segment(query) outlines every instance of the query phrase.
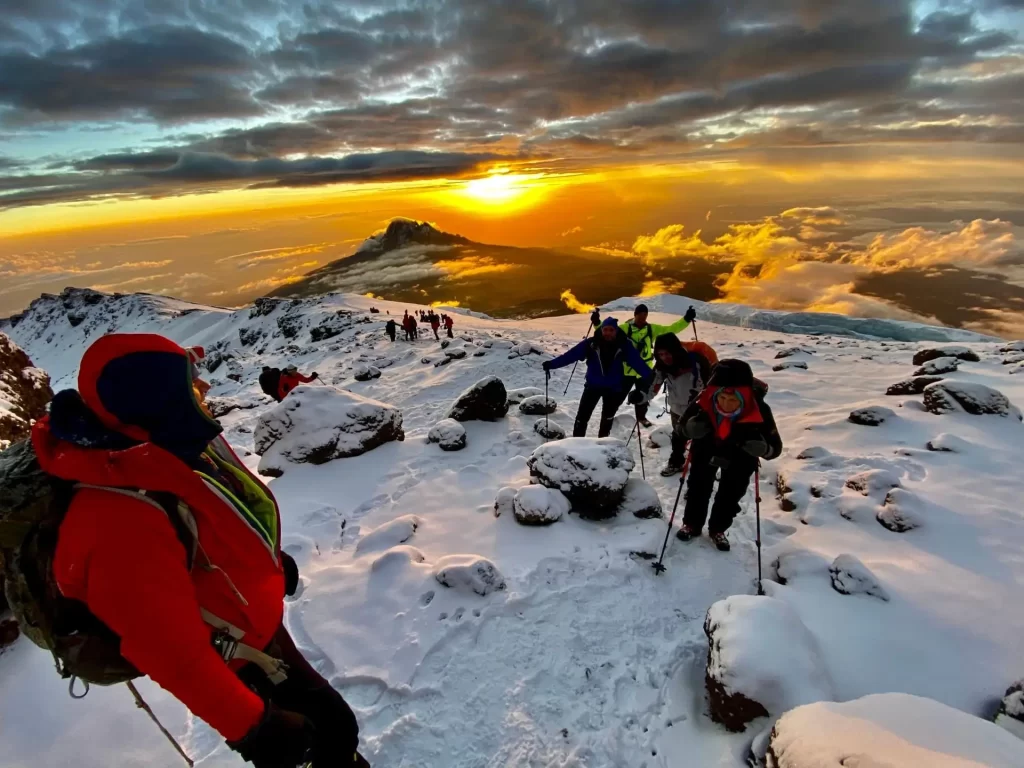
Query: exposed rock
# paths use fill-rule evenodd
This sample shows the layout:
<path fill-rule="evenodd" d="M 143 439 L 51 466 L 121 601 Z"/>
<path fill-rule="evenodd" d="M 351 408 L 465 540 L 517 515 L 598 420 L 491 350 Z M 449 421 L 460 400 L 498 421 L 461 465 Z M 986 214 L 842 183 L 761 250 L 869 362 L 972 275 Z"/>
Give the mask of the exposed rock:
<path fill-rule="evenodd" d="M 4 334 L 0 332 L 0 450 L 10 443 L 27 437 L 33 422 L 45 414 L 47 405 L 53 396 L 49 377 L 45 371 L 34 367 L 25 352 Z"/>
<path fill-rule="evenodd" d="M 920 499 L 912 493 L 902 488 L 895 488 L 888 492 L 883 507 L 877 512 L 876 518 L 881 525 L 891 531 L 899 533 L 903 533 L 920 527 L 923 521 L 921 511 L 922 505 Z"/>
<path fill-rule="evenodd" d="M 457 591 L 486 596 L 496 591 L 504 590 L 506 586 L 503 576 L 494 564 L 487 559 L 477 555 L 452 555 L 441 558 L 435 565 L 434 577 L 439 584 Z"/>
<path fill-rule="evenodd" d="M 557 409 L 557 402 L 553 399 L 541 395 L 526 398 L 519 404 L 519 410 L 526 415 L 542 415 L 554 413 Z"/>
<path fill-rule="evenodd" d="M 1024 340 L 1020 340 L 1018 341 L 1014 341 L 999 348 L 999 352 L 1003 353 L 1024 352 Z"/>
<path fill-rule="evenodd" d="M 816 354 L 814 350 L 804 347 L 797 346 L 780 350 L 776 354 L 775 359 L 784 359 L 803 354 L 806 355 L 811 355 Z"/>
<path fill-rule="evenodd" d="M 787 361 L 776 365 L 771 369 L 775 372 L 781 372 L 787 370 L 808 370 L 808 363 L 804 361 Z"/>
<path fill-rule="evenodd" d="M 618 514 L 630 514 L 641 519 L 654 519 L 663 517 L 663 510 L 660 498 L 654 487 L 646 481 L 640 478 L 630 478 L 627 482 L 622 501 L 618 510 Z"/>
<path fill-rule="evenodd" d="M 303 385 L 293 390 L 286 399 L 261 415 L 254 434 L 255 452 L 262 457 L 259 466 L 259 473 L 270 476 L 282 475 L 289 463 L 322 464 L 335 459 L 359 455 L 390 441 L 404 440 L 401 412 L 395 407 L 327 386 L 313 386 Z"/>
<path fill-rule="evenodd" d="M 925 363 L 914 372 L 914 376 L 932 376 L 956 372 L 959 367 L 959 360 L 954 357 L 940 357 L 929 361 Z"/>
<path fill-rule="evenodd" d="M 310 330 L 310 337 L 313 342 L 320 342 L 337 336 L 354 325 L 354 319 L 352 313 L 344 310 L 339 310 L 333 315 L 326 318 L 320 322 L 320 324 Z"/>
<path fill-rule="evenodd" d="M 856 595 L 861 594 L 877 598 L 884 601 L 890 601 L 888 593 L 871 571 L 857 558 L 848 554 L 842 554 L 836 557 L 829 569 L 833 589 L 844 595 Z"/>
<path fill-rule="evenodd" d="M 593 519 L 603 519 L 614 516 L 622 500 L 629 475 L 635 466 L 633 456 L 623 441 L 611 438 L 570 438 L 544 444 L 535 450 L 527 463 L 534 481 L 551 488 L 559 490 L 567 496 L 574 510 L 582 517 Z"/>
<path fill-rule="evenodd" d="M 291 304 L 291 300 L 278 298 L 261 297 L 255 299 L 249 314 L 250 319 L 254 319 L 258 317 L 271 315 L 276 309 L 284 307 L 286 308 Z"/>
<path fill-rule="evenodd" d="M 514 496 L 513 506 L 515 518 L 522 525 L 540 526 L 547 525 L 556 522 L 570 511 L 570 503 L 560 491 L 539 485 L 530 485 L 519 489 Z"/>
<path fill-rule="evenodd" d="M 467 441 L 467 432 L 460 422 L 450 419 L 443 419 L 433 426 L 429 432 L 427 438 L 428 442 L 438 444 L 441 449 L 447 451 L 457 451 L 466 447 Z"/>
<path fill-rule="evenodd" d="M 454 358 L 446 356 L 434 362 L 434 367 L 437 368 L 449 365 L 453 360 Z"/>
<path fill-rule="evenodd" d="M 925 388 L 930 385 L 944 380 L 940 377 L 934 376 L 919 376 L 913 378 L 904 380 L 890 386 L 886 391 L 886 395 L 891 396 L 900 396 L 917 395 L 922 394 Z"/>
<path fill-rule="evenodd" d="M 865 408 L 857 409 L 851 412 L 848 418 L 849 421 L 855 424 L 867 426 L 878 426 L 891 419 L 895 418 L 896 414 L 893 410 L 880 406 L 871 406 Z"/>
<path fill-rule="evenodd" d="M 1013 684 L 1007 689 L 995 718 L 995 723 L 1024 740 L 1024 678 Z"/>
<path fill-rule="evenodd" d="M 827 458 L 833 455 L 828 449 L 820 446 L 812 446 L 802 450 L 797 456 L 797 460 L 805 461 L 810 460 L 817 460 Z"/>
<path fill-rule="evenodd" d="M 206 396 L 205 403 L 214 418 L 218 419 L 236 410 L 251 410 L 262 406 L 269 402 L 269 398 L 261 397 L 258 399 L 245 399 L 237 397 L 221 396 Z"/>
<path fill-rule="evenodd" d="M 523 342 L 511 349 L 507 358 L 511 359 L 533 355 L 544 355 L 545 351 L 541 348 L 529 342 Z"/>
<path fill-rule="evenodd" d="M 466 358 L 468 353 L 464 347 L 455 347 L 444 350 L 446 358 L 453 360 Z"/>
<path fill-rule="evenodd" d="M 1002 365 L 1006 366 L 1018 364 L 1024 362 L 1024 352 L 1016 352 L 1010 353 L 1002 360 Z"/>
<path fill-rule="evenodd" d="M 354 370 L 353 375 L 356 381 L 364 382 L 367 381 L 380 378 L 381 372 L 377 367 L 368 365 L 359 365 Z"/>
<path fill-rule="evenodd" d="M 460 395 L 448 413 L 448 417 L 462 422 L 476 420 L 493 421 L 504 417 L 507 413 L 509 407 L 506 389 L 503 382 L 497 376 L 489 376 L 477 382 Z"/>
<path fill-rule="evenodd" d="M 974 415 L 990 414 L 1020 419 L 1020 411 L 1012 405 L 1006 396 L 997 390 L 980 384 L 944 381 L 927 386 L 924 392 L 924 404 L 926 409 L 932 413 L 937 414 L 964 412 Z"/>
<path fill-rule="evenodd" d="M 277 319 L 277 325 L 283 337 L 287 339 L 292 339 L 297 338 L 304 327 L 305 323 L 303 316 L 296 314 L 287 314 Z"/>
<path fill-rule="evenodd" d="M 516 493 L 516 489 L 508 486 L 499 489 L 494 504 L 494 513 L 495 517 L 499 517 L 503 514 L 511 513 L 514 509 L 514 500 Z"/>
<path fill-rule="evenodd" d="M 247 347 L 255 345 L 265 338 L 266 334 L 266 330 L 259 326 L 251 328 L 239 328 L 239 338 L 242 345 Z"/>
<path fill-rule="evenodd" d="M 946 357 L 956 358 L 956 359 L 969 362 L 979 362 L 980 359 L 977 354 L 968 348 L 960 345 L 944 345 L 946 346 L 922 349 L 915 353 L 912 361 L 914 365 L 920 366 L 931 361 Z"/>
<path fill-rule="evenodd" d="M 709 610 L 703 627 L 709 643 L 705 680 L 712 719 L 734 732 L 743 731 L 750 722 L 760 717 L 780 714 L 796 706 L 815 701 L 835 699 L 834 685 L 824 664 L 817 642 L 791 606 L 782 600 L 765 596 L 737 595 L 715 603 Z"/>
<path fill-rule="evenodd" d="M 541 396 L 545 395 L 542 389 L 534 387 L 527 387 L 523 388 L 510 390 L 507 393 L 508 402 L 514 405 L 518 405 L 525 399 L 537 396 Z"/>

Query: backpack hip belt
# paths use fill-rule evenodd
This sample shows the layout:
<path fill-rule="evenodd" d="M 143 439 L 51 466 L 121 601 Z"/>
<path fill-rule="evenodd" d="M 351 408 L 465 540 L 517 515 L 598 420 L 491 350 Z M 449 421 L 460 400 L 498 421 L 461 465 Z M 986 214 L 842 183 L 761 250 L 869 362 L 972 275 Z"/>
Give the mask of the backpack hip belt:
<path fill-rule="evenodd" d="M 286 680 L 288 667 L 284 662 L 240 641 L 244 636 L 244 631 L 221 619 L 205 609 L 201 609 L 201 616 L 206 623 L 218 630 L 214 635 L 212 640 L 214 648 L 226 662 L 241 659 L 257 665 L 267 676 L 271 684 L 278 685 Z"/>

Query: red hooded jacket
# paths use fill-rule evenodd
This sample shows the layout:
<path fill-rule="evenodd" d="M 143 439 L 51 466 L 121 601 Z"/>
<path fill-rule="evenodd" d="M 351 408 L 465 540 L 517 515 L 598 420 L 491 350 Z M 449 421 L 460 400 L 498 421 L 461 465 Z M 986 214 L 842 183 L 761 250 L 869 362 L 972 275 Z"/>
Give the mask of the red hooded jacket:
<path fill-rule="evenodd" d="M 282 371 L 279 379 L 278 390 L 278 397 L 279 401 L 284 399 L 294 388 L 303 383 L 310 383 L 316 378 L 312 376 L 305 376 L 297 372 Z"/>
<path fill-rule="evenodd" d="M 91 485 L 169 492 L 188 505 L 197 523 L 199 549 L 192 571 L 188 571 L 186 551 L 164 511 L 135 497 L 100 488 L 78 489 L 61 526 L 53 567 L 57 583 L 65 597 L 80 600 L 121 638 L 121 654 L 229 740 L 241 740 L 263 715 L 264 703 L 234 673 L 243 662 L 226 663 L 211 645 L 212 628 L 201 619 L 200 607 L 245 631 L 244 644 L 264 649 L 282 622 L 284 583 L 280 554 L 280 519 L 270 491 L 241 463 L 221 436 L 209 443 L 219 459 L 254 482 L 274 504 L 277 521 L 266 524 L 273 532 L 262 535 L 225 496 L 174 454 L 147 440 L 141 427 L 122 423 L 105 407 L 96 382 L 106 365 L 120 357 L 146 351 L 188 355 L 183 349 L 161 336 L 121 334 L 102 338 L 86 352 L 79 376 L 79 390 L 85 403 L 107 428 L 141 442 L 122 450 L 91 449 L 56 437 L 47 416 L 35 425 L 32 438 L 42 468 L 53 475 Z"/>

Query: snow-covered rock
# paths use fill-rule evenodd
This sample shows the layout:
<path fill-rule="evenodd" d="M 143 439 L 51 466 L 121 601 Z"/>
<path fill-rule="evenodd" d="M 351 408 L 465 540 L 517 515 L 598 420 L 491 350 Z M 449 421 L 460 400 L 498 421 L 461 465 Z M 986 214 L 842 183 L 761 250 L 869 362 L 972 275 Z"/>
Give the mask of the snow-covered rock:
<path fill-rule="evenodd" d="M 999 352 L 1003 353 L 1024 352 L 1024 340 L 1017 340 L 1019 341 L 1014 341 L 999 348 Z"/>
<path fill-rule="evenodd" d="M 878 426 L 896 417 L 895 411 L 888 408 L 880 406 L 870 406 L 863 408 L 857 409 L 851 412 L 848 418 L 849 421 L 855 424 L 867 426 Z"/>
<path fill-rule="evenodd" d="M 1006 355 L 1001 362 L 1004 366 L 1016 365 L 1024 362 L 1024 352 L 1013 352 Z"/>
<path fill-rule="evenodd" d="M 622 499 L 629 474 L 635 467 L 634 457 L 622 440 L 611 438 L 570 438 L 546 443 L 535 450 L 528 461 L 531 477 L 537 482 L 550 488 L 561 490 L 569 499 L 574 510 L 584 518 L 601 519 L 614 515 Z"/>
<path fill-rule="evenodd" d="M 959 367 L 959 359 L 954 357 L 940 357 L 928 361 L 919 367 L 914 373 L 915 376 L 933 376 L 956 372 Z"/>
<path fill-rule="evenodd" d="M 506 486 L 499 489 L 494 502 L 494 513 L 495 517 L 499 517 L 504 514 L 512 513 L 514 509 L 514 500 L 517 490 L 516 488 Z"/>
<path fill-rule="evenodd" d="M 503 418 L 507 413 L 509 407 L 506 389 L 501 379 L 495 376 L 489 376 L 478 381 L 460 395 L 448 413 L 448 417 L 462 422 L 476 420 L 491 421 Z"/>
<path fill-rule="evenodd" d="M 261 395 L 254 397 L 207 396 L 205 400 L 205 404 L 214 418 L 218 419 L 236 410 L 251 410 L 266 405 L 270 400 L 266 397 Z"/>
<path fill-rule="evenodd" d="M 362 536 L 356 546 L 356 554 L 372 551 L 383 551 L 405 543 L 412 539 L 415 533 L 422 524 L 422 519 L 414 515 L 404 515 L 388 522 Z"/>
<path fill-rule="evenodd" d="M 861 472 L 848 478 L 845 483 L 846 487 L 859 493 L 864 496 L 880 495 L 900 486 L 899 478 L 890 470 L 878 468 Z"/>
<path fill-rule="evenodd" d="M 545 351 L 541 348 L 529 342 L 522 342 L 510 350 L 508 357 L 510 359 L 532 355 L 544 355 Z"/>
<path fill-rule="evenodd" d="M 27 354 L 6 335 L 0 332 L 0 451 L 8 444 L 27 437 L 33 422 L 45 415 L 46 407 L 53 396 L 48 375 L 42 370 L 33 366 Z"/>
<path fill-rule="evenodd" d="M 963 361 L 972 362 L 979 362 L 980 358 L 975 352 L 965 346 L 957 345 L 945 345 L 945 346 L 922 349 L 915 353 L 912 361 L 914 365 L 921 366 L 929 362 L 945 358 L 952 358 Z"/>
<path fill-rule="evenodd" d="M 783 600 L 765 596 L 735 595 L 712 605 L 707 614 L 704 627 L 709 643 L 705 680 L 712 719 L 733 731 L 742 731 L 755 718 L 781 714 L 797 706 L 818 701 L 832 701 L 835 697 L 834 685 L 824 663 L 818 643 L 790 605 Z"/>
<path fill-rule="evenodd" d="M 955 435 L 948 433 L 942 433 L 926 443 L 926 448 L 930 451 L 936 452 L 959 453 L 967 453 L 971 448 L 971 443 Z"/>
<path fill-rule="evenodd" d="M 448 418 L 440 421 L 431 428 L 427 437 L 428 442 L 438 444 L 441 449 L 447 451 L 457 451 L 466 447 L 467 441 L 467 434 L 463 425 L 454 419 Z"/>
<path fill-rule="evenodd" d="M 779 350 L 775 356 L 775 359 L 779 360 L 801 355 L 811 355 L 815 354 L 815 351 L 806 347 L 797 346 Z"/>
<path fill-rule="evenodd" d="M 390 441 L 404 440 L 402 413 L 395 407 L 331 387 L 302 385 L 293 390 L 286 399 L 261 415 L 254 434 L 255 452 L 262 457 L 259 466 L 259 473 L 270 476 L 281 476 L 289 463 L 322 464 L 335 459 L 359 455 Z"/>
<path fill-rule="evenodd" d="M 360 365 L 355 368 L 353 374 L 356 381 L 362 382 L 380 378 L 381 372 L 377 367 L 368 365 Z"/>
<path fill-rule="evenodd" d="M 645 480 L 633 477 L 628 480 L 624 492 L 623 498 L 617 513 L 623 515 L 630 514 L 641 519 L 653 519 L 662 517 L 663 511 L 661 500 L 655 488 Z"/>
<path fill-rule="evenodd" d="M 901 488 L 893 488 L 886 496 L 883 506 L 876 514 L 876 518 L 881 525 L 891 531 L 898 533 L 903 533 L 920 527 L 923 523 L 922 504 L 919 498 L 911 492 Z"/>
<path fill-rule="evenodd" d="M 841 703 L 821 702 L 805 705 L 785 713 L 775 724 L 766 756 L 767 768 L 975 768 L 1019 768 L 1022 764 L 1021 742 L 992 723 L 930 699 L 901 693 L 883 693 Z"/>
<path fill-rule="evenodd" d="M 1010 686 L 1003 697 L 995 719 L 995 723 L 1024 741 L 1024 678 Z"/>
<path fill-rule="evenodd" d="M 525 399 L 539 396 L 543 397 L 544 393 L 542 389 L 535 387 L 525 387 L 507 391 L 508 402 L 513 405 L 517 405 L 523 402 Z"/>
<path fill-rule="evenodd" d="M 434 577 L 438 583 L 456 591 L 484 596 L 506 588 L 506 581 L 492 561 L 477 555 L 450 555 L 437 560 L 434 569 Z"/>
<path fill-rule="evenodd" d="M 889 601 L 888 593 L 871 571 L 857 558 L 849 554 L 842 554 L 836 557 L 829 569 L 833 588 L 838 592 L 845 595 L 855 595 L 862 594 L 877 598 L 884 601 Z"/>
<path fill-rule="evenodd" d="M 466 347 L 452 347 L 444 350 L 444 354 L 447 359 L 454 360 L 465 359 L 468 353 Z"/>
<path fill-rule="evenodd" d="M 523 413 L 529 415 L 542 415 L 554 413 L 557 409 L 557 402 L 552 398 L 541 395 L 526 398 L 519 404 L 519 410 Z"/>
<path fill-rule="evenodd" d="M 781 553 L 772 563 L 772 568 L 778 582 L 785 585 L 797 578 L 809 575 L 820 575 L 828 572 L 828 562 L 818 554 L 807 550 L 800 549 Z"/>
<path fill-rule="evenodd" d="M 832 456 L 832 452 L 825 448 L 820 446 L 811 446 L 804 449 L 798 454 L 796 458 L 801 461 L 813 461 L 828 458 Z"/>
<path fill-rule="evenodd" d="M 943 380 L 940 376 L 918 376 L 913 378 L 901 381 L 888 387 L 886 391 L 886 395 L 891 396 L 898 396 L 917 395 L 922 394 L 925 388 L 930 385 Z"/>
<path fill-rule="evenodd" d="M 999 391 L 981 384 L 943 381 L 929 386 L 924 390 L 924 404 L 927 410 L 935 414 L 965 412 L 974 415 L 992 414 L 1002 416 L 1013 416 L 1019 419 L 1020 411 L 1013 406 L 1005 395 Z"/>
<path fill-rule="evenodd" d="M 539 419 L 534 424 L 534 431 L 546 440 L 561 440 L 566 438 L 566 432 L 560 425 L 547 419 Z"/>
<path fill-rule="evenodd" d="M 670 447 L 672 442 L 672 431 L 670 427 L 664 426 L 657 426 L 647 434 L 647 447 L 658 449 Z"/>
<path fill-rule="evenodd" d="M 787 360 L 787 361 L 774 365 L 772 369 L 775 372 L 780 372 L 788 370 L 808 370 L 808 362 L 801 360 Z"/>
<path fill-rule="evenodd" d="M 535 526 L 547 525 L 556 522 L 569 513 L 570 507 L 568 500 L 560 491 L 540 485 L 531 485 L 520 488 L 514 496 L 513 507 L 515 519 L 521 524 Z"/>

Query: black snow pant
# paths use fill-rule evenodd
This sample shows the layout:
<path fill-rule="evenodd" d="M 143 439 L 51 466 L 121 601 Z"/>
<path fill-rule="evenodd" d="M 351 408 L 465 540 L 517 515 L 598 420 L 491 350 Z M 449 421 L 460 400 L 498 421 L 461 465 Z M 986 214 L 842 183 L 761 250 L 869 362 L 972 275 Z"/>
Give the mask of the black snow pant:
<path fill-rule="evenodd" d="M 717 473 L 721 467 L 721 477 L 708 524 L 708 533 L 722 533 L 728 530 L 740 509 L 740 503 L 748 491 L 751 478 L 757 467 L 757 459 L 741 452 L 733 453 L 726 460 L 715 454 L 714 437 L 692 441 L 684 523 L 695 531 L 701 531 L 708 516 L 708 507 Z"/>
<path fill-rule="evenodd" d="M 297 648 L 286 628 L 282 625 L 265 651 L 273 657 L 285 662 L 288 667 L 286 680 L 277 685 L 271 683 L 264 672 L 252 663 L 239 670 L 239 677 L 262 697 L 282 709 L 298 713 L 308 717 L 316 729 L 313 768 L 331 768 L 335 766 L 350 765 L 358 746 L 358 724 L 354 713 L 341 695 L 309 663 Z"/>
<path fill-rule="evenodd" d="M 643 379 L 635 377 L 628 377 L 626 380 L 629 386 L 626 390 L 626 397 L 634 389 L 643 393 L 646 395 L 649 391 L 642 386 Z M 649 408 L 649 403 L 644 403 L 636 406 L 636 411 L 638 419 L 642 420 L 646 418 Z"/>
<path fill-rule="evenodd" d="M 386 332 L 392 342 L 395 342 L 396 338 L 396 332 L 392 330 Z"/>
<path fill-rule="evenodd" d="M 668 463 L 672 466 L 677 467 L 682 467 L 684 463 L 685 459 L 687 439 L 681 430 L 682 415 L 672 412 L 670 415 L 672 427 L 671 446 L 671 451 Z"/>
<path fill-rule="evenodd" d="M 603 402 L 598 437 L 607 437 L 610 433 L 615 414 L 625 400 L 629 389 L 611 389 L 592 386 L 588 384 L 584 386 L 580 400 L 573 431 L 573 437 L 585 437 L 589 421 L 599 401 Z"/>
<path fill-rule="evenodd" d="M 447 328 L 447 337 L 450 338 L 454 338 L 452 328 L 448 327 L 450 328 Z"/>
<path fill-rule="evenodd" d="M 438 340 L 440 339 L 438 332 L 438 328 L 432 326 L 432 329 L 435 336 L 435 339 Z"/>

